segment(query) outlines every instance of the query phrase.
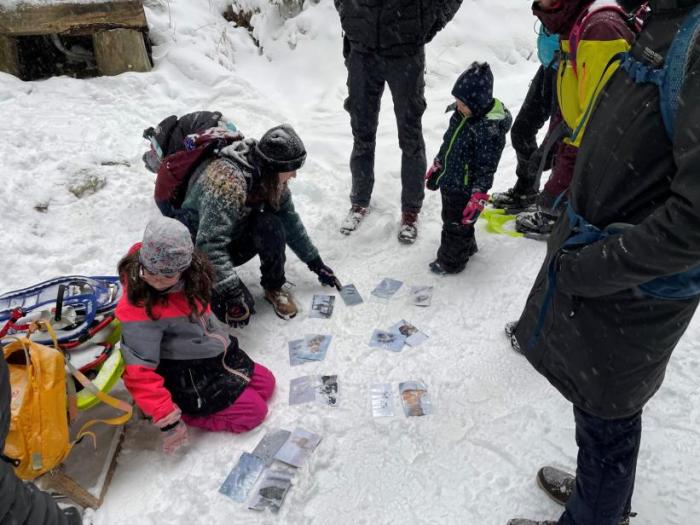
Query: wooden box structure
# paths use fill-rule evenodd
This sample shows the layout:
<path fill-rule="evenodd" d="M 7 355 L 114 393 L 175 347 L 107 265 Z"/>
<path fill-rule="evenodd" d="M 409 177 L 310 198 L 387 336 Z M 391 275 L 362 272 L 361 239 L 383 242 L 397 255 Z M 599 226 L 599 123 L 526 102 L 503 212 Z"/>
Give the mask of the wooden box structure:
<path fill-rule="evenodd" d="M 83 4 L 63 3 L 43 6 L 23 5 L 11 10 L 0 7 L 0 71 L 22 77 L 19 48 L 21 37 L 50 35 L 71 36 L 91 36 L 98 71 L 104 75 L 114 75 L 129 71 L 145 72 L 150 70 L 152 66 L 146 47 L 145 38 L 148 28 L 143 6 L 140 0 L 118 0 Z"/>

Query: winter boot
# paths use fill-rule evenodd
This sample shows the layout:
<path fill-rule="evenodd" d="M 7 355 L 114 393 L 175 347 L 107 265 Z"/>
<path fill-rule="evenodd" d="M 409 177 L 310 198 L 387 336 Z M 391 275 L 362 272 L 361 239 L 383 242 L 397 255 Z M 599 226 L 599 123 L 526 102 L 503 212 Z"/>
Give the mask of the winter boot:
<path fill-rule="evenodd" d="M 455 274 L 459 273 L 463 271 L 464 267 L 457 269 L 453 269 L 446 267 L 437 259 L 429 264 L 430 271 L 437 275 L 444 276 L 450 274 Z"/>
<path fill-rule="evenodd" d="M 553 228 L 556 221 L 557 217 L 539 210 L 531 212 L 523 212 L 516 216 L 515 223 L 515 229 L 519 232 L 523 233 L 526 237 L 543 240 L 547 239 Z"/>
<path fill-rule="evenodd" d="M 575 487 L 575 476 L 562 470 L 549 466 L 545 466 L 539 470 L 536 477 L 538 486 L 544 491 L 546 495 L 556 503 L 565 506 Z M 619 525 L 630 525 L 630 517 L 636 516 L 636 513 L 631 513 L 625 516 L 619 521 Z"/>
<path fill-rule="evenodd" d="M 538 486 L 544 491 L 547 496 L 555 502 L 561 505 L 565 505 L 574 490 L 575 484 L 575 477 L 571 474 L 551 466 L 545 466 L 538 471 L 536 478 Z"/>
<path fill-rule="evenodd" d="M 518 321 L 513 321 L 506 324 L 504 329 L 505 333 L 509 340 L 511 345 L 512 349 L 518 353 L 522 353 L 520 346 L 514 334 L 518 324 Z"/>
<path fill-rule="evenodd" d="M 276 314 L 283 319 L 288 320 L 296 316 L 298 310 L 290 290 L 284 288 L 273 290 L 265 290 L 265 298 L 272 306 Z"/>
<path fill-rule="evenodd" d="M 498 193 L 493 193 L 491 196 L 491 201 L 494 208 L 500 209 L 504 209 L 506 214 L 517 214 L 530 208 L 536 201 L 538 193 L 534 191 L 531 193 L 519 193 L 515 187 L 504 192 Z"/>
<path fill-rule="evenodd" d="M 364 218 L 369 212 L 369 208 L 353 205 L 341 225 L 340 232 L 345 235 L 348 235 L 357 229 Z"/>
<path fill-rule="evenodd" d="M 557 521 L 545 521 L 525 520 L 521 518 L 517 518 L 513 520 L 508 520 L 508 525 L 557 525 Z"/>
<path fill-rule="evenodd" d="M 400 229 L 398 235 L 399 242 L 406 244 L 412 244 L 416 241 L 417 235 L 417 225 L 418 213 L 410 212 L 403 212 Z"/>

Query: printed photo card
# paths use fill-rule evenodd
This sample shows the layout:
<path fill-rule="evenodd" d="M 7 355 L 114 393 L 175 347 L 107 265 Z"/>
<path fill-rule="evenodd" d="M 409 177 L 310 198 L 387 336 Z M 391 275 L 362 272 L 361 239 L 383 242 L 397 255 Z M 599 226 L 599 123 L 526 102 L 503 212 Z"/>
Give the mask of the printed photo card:
<path fill-rule="evenodd" d="M 390 278 L 384 278 L 371 293 L 375 296 L 381 298 L 388 299 L 392 297 L 404 283 L 401 281 Z"/>
<path fill-rule="evenodd" d="M 430 398 L 427 387 L 421 380 L 417 381 L 408 381 L 399 383 L 399 391 L 404 412 L 407 417 L 414 417 L 427 415 L 433 412 Z"/>

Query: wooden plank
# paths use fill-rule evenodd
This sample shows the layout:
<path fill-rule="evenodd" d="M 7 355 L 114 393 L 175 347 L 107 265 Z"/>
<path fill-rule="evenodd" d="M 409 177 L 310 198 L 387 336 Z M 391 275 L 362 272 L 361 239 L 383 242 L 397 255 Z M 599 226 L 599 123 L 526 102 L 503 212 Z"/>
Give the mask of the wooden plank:
<path fill-rule="evenodd" d="M 146 72 L 151 70 L 151 64 L 146 49 L 143 34 L 139 31 L 128 29 L 115 29 L 106 31 L 98 31 L 93 36 L 93 44 L 96 62 L 101 75 L 117 75 L 128 71 Z"/>
<path fill-rule="evenodd" d="M 0 35 L 0 71 L 19 77 L 21 72 L 20 67 L 17 43 L 17 39 Z"/>
<path fill-rule="evenodd" d="M 0 35 L 11 36 L 24 36 L 54 34 L 89 34 L 99 29 L 129 28 L 142 30 L 147 29 L 147 22 L 141 1 L 135 0 L 104 2 L 90 4 L 61 4 L 42 6 L 24 6 L 14 10 L 0 9 Z"/>
<path fill-rule="evenodd" d="M 46 489 L 52 490 L 71 499 L 75 503 L 83 507 L 89 507 L 95 509 L 100 507 L 100 501 L 72 478 L 59 469 L 56 469 L 44 475 L 43 479 Z"/>
<path fill-rule="evenodd" d="M 110 459 L 105 465 L 98 478 L 97 485 L 98 494 L 94 494 L 98 499 L 99 506 L 101 505 L 117 466 L 117 460 L 125 434 L 124 427 L 119 427 L 115 433 L 109 448 L 108 455 Z"/>

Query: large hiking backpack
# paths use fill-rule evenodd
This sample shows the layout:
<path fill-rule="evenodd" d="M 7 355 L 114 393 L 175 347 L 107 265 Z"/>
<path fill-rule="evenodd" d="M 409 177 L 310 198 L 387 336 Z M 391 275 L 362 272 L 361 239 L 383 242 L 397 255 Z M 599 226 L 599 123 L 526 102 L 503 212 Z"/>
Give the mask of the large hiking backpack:
<path fill-rule="evenodd" d="M 105 403 L 124 413 L 120 416 L 109 419 L 87 421 L 77 433 L 75 440 L 71 440 L 69 427 L 71 398 L 75 395 L 71 388 L 72 376 L 87 388 L 94 388 L 89 380 L 66 359 L 60 350 L 51 326 L 45 323 L 45 328 L 51 333 L 54 340 L 54 348 L 40 344 L 27 337 L 11 337 L 2 350 L 8 365 L 11 389 L 10 428 L 2 454 L 3 458 L 14 465 L 16 474 L 22 479 L 31 480 L 59 466 L 69 454 L 73 446 L 85 436 L 91 434 L 88 429 L 98 423 L 122 425 L 130 419 L 132 411 L 131 405 L 97 390 L 96 395 Z"/>
<path fill-rule="evenodd" d="M 219 150 L 244 137 L 232 123 L 225 120 L 220 112 L 200 111 L 187 114 L 179 118 L 172 114 L 156 126 L 144 130 L 143 136 L 151 142 L 151 149 L 142 156 L 146 167 L 157 174 L 154 195 L 157 206 L 164 215 L 170 217 L 177 217 L 177 211 L 184 200 L 190 177 L 197 167 L 208 158 L 212 157 Z"/>

